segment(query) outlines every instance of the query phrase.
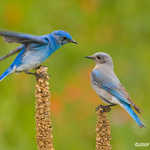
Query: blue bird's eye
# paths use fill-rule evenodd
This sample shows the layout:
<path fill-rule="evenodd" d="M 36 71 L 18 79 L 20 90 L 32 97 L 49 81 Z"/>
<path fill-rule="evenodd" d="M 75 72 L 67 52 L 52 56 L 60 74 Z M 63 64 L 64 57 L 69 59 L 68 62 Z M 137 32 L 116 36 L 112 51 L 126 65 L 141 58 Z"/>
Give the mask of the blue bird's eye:
<path fill-rule="evenodd" d="M 63 40 L 67 40 L 67 37 L 63 37 Z"/>

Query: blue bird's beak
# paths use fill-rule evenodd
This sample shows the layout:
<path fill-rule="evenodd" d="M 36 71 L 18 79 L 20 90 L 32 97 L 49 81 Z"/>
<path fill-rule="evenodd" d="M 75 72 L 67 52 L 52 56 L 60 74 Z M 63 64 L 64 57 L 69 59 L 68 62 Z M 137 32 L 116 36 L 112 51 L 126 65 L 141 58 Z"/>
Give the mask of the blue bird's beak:
<path fill-rule="evenodd" d="M 77 44 L 79 43 L 74 40 L 70 40 L 71 43 Z"/>

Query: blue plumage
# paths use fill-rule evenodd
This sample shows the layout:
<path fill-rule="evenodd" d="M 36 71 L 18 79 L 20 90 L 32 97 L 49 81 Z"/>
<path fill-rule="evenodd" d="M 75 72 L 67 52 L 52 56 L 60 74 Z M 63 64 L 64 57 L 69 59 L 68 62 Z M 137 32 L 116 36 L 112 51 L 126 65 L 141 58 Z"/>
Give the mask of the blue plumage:
<path fill-rule="evenodd" d="M 10 74 L 11 74 L 12 68 L 10 66 L 0 77 L 0 82 L 2 80 Z"/>
<path fill-rule="evenodd" d="M 64 31 L 58 30 L 60 31 L 55 31 L 50 34 L 45 35 L 41 36 L 35 36 L 27 34 L 18 33 L 10 32 L 6 32 L 2 31 L 0 32 L 0 36 L 3 36 L 6 41 L 10 43 L 13 42 L 20 43 L 22 44 L 21 49 L 21 50 L 13 62 L 10 66 L 0 77 L 0 81 L 6 77 L 10 74 L 15 72 L 19 72 L 23 71 L 26 72 L 29 70 L 37 67 L 44 61 L 53 53 L 58 49 L 65 44 L 70 43 L 70 42 L 73 43 L 77 44 L 77 42 L 73 40 L 70 34 Z"/>

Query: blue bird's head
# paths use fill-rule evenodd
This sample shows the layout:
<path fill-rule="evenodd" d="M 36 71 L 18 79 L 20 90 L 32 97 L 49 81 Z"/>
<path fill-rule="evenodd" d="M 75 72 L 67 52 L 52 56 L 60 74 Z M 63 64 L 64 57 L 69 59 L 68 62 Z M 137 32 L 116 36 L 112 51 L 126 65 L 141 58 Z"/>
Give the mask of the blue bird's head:
<path fill-rule="evenodd" d="M 64 31 L 60 30 L 59 31 L 55 31 L 51 33 L 54 37 L 56 40 L 56 41 L 59 45 L 63 45 L 69 43 L 79 44 L 77 42 L 73 40 L 70 34 Z"/>

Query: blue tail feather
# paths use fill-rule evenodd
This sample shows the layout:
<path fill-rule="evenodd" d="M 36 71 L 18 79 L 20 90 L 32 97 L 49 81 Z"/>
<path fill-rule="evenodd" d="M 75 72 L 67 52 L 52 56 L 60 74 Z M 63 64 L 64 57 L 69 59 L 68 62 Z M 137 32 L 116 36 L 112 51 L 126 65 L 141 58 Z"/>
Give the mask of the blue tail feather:
<path fill-rule="evenodd" d="M 132 109 L 130 105 L 124 102 L 121 102 L 121 105 L 129 114 L 136 122 L 138 125 L 138 126 L 142 128 L 143 127 L 145 127 L 143 123 L 141 121 L 137 115 Z"/>
<path fill-rule="evenodd" d="M 0 77 L 0 81 L 1 81 L 10 74 L 12 73 L 12 68 L 10 66 Z"/>
<path fill-rule="evenodd" d="M 130 105 L 128 100 L 125 98 L 124 97 L 124 96 L 120 94 L 120 93 L 113 89 L 110 89 L 106 87 L 104 88 L 108 91 L 115 97 L 120 101 L 120 104 L 129 114 L 136 122 L 139 126 L 140 127 L 145 127 L 143 123 L 141 121 L 137 115 L 132 109 Z"/>

